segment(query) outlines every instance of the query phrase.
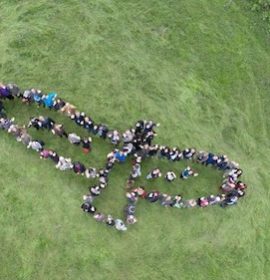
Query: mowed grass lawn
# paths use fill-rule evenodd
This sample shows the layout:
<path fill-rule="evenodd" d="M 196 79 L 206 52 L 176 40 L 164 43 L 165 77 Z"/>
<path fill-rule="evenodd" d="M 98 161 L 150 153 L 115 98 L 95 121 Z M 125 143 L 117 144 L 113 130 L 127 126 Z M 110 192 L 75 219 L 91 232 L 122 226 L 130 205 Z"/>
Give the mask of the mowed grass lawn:
<path fill-rule="evenodd" d="M 223 209 L 217 206 L 204 209 L 168 209 L 140 201 L 137 208 L 138 223 L 123 234 L 97 223 L 81 211 L 80 204 L 90 182 L 71 173 L 60 173 L 49 161 L 41 161 L 37 156 L 4 132 L 0 132 L 0 279 L 24 280 L 33 279 L 67 280 L 82 279 L 101 280 L 166 279 L 238 279 L 270 279 L 269 253 L 270 249 L 269 158 L 270 149 L 269 140 L 270 98 L 269 94 L 270 60 L 269 36 L 263 29 L 258 17 L 245 9 L 244 1 L 192 0 L 110 1 L 41 0 L 31 1 L 1 0 L 0 5 L 0 77 L 3 82 L 16 82 L 21 88 L 36 87 L 48 91 L 55 91 L 63 98 L 72 102 L 99 122 L 103 122 L 122 131 L 132 125 L 139 119 L 151 119 L 161 123 L 155 142 L 227 154 L 230 158 L 239 162 L 244 171 L 243 179 L 249 186 L 247 196 L 235 207 Z M 184 183 L 180 180 L 170 186 L 160 179 L 155 186 L 162 191 L 194 197 L 217 192 L 222 174 L 212 169 L 199 167 L 200 176 Z M 95 202 L 99 210 L 120 216 L 126 202 L 124 183 L 130 171 L 130 162 L 113 169 L 109 187 Z M 84 156 L 80 150 L 44 132 L 30 132 L 64 155 L 83 161 L 87 165 L 102 167 L 107 153 L 113 148 L 95 137 L 92 154 Z M 85 135 L 83 131 L 55 113 L 17 103 L 7 103 L 8 116 L 15 116 L 19 123 L 25 123 L 29 117 L 40 114 L 52 116 L 70 130 Z M 164 171 L 171 169 L 179 170 L 184 167 L 183 163 L 173 164 L 151 160 L 142 165 L 144 174 L 155 166 L 161 166 Z"/>

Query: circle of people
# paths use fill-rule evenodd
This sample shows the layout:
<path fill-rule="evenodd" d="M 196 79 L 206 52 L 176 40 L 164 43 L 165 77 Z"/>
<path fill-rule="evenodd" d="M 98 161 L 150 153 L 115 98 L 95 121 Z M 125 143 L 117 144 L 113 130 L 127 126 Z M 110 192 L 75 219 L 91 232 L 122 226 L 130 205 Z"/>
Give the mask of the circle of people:
<path fill-rule="evenodd" d="M 114 129 L 109 129 L 108 125 L 95 123 L 92 118 L 79 110 L 73 105 L 65 101 L 54 92 L 46 94 L 39 90 L 34 88 L 22 91 L 16 84 L 0 84 L 0 127 L 15 137 L 17 141 L 23 143 L 27 148 L 38 152 L 41 159 L 50 159 L 60 171 L 72 170 L 77 174 L 90 178 L 97 178 L 99 183 L 89 186 L 89 193 L 83 196 L 82 210 L 92 216 L 96 221 L 101 222 L 120 231 L 127 231 L 127 226 L 136 223 L 137 219 L 135 215 L 136 205 L 139 199 L 144 199 L 151 203 L 158 203 L 165 207 L 185 208 L 204 207 L 218 204 L 223 208 L 237 204 L 238 200 L 245 195 L 247 185 L 239 179 L 243 172 L 238 163 L 232 161 L 225 155 L 216 155 L 210 152 L 198 151 L 192 147 L 181 150 L 177 147 L 172 148 L 152 143 L 156 135 L 155 128 L 160 125 L 152 121 L 139 120 L 134 126 L 122 133 Z M 181 194 L 171 195 L 154 190 L 148 191 L 142 186 L 135 186 L 136 180 L 142 176 L 141 163 L 145 159 L 153 156 L 175 162 L 182 160 L 199 163 L 205 166 L 211 166 L 224 172 L 219 194 L 204 196 L 194 199 L 185 199 Z M 2 101 L 19 99 L 26 105 L 34 104 L 60 112 L 90 133 L 109 140 L 116 147 L 108 154 L 104 168 L 87 167 L 82 163 L 60 155 L 56 151 L 46 148 L 42 140 L 32 138 L 27 129 L 32 127 L 38 130 L 49 130 L 55 135 L 67 139 L 72 145 L 81 146 L 83 153 L 88 154 L 92 149 L 92 137 L 83 138 L 75 133 L 68 133 L 64 128 L 63 124 L 58 124 L 49 117 L 40 116 L 31 118 L 27 126 L 20 126 L 16 124 L 14 118 L 8 118 Z M 99 212 L 94 205 L 94 201 L 108 185 L 109 175 L 116 163 L 124 163 L 128 156 L 132 156 L 132 169 L 126 184 L 127 191 L 126 196 L 128 202 L 124 209 L 125 216 L 124 220 Z M 192 176 L 197 177 L 198 173 L 188 166 L 178 174 L 181 179 L 186 180 Z M 163 176 L 159 168 L 155 168 L 146 175 L 146 180 L 155 180 Z M 178 176 L 172 171 L 168 171 L 164 176 L 167 182 L 173 182 Z"/>

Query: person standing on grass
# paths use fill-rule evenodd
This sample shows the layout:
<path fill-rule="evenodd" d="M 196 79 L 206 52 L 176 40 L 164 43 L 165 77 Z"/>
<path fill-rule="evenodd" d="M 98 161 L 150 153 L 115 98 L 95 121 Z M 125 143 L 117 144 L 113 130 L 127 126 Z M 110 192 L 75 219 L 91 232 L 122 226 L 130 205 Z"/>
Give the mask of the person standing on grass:
<path fill-rule="evenodd" d="M 85 164 L 83 164 L 80 162 L 74 162 L 73 165 L 73 171 L 77 174 L 84 175 L 84 173 L 86 169 L 84 165 Z"/>
<path fill-rule="evenodd" d="M 108 139 L 110 139 L 112 144 L 114 145 L 118 145 L 120 142 L 120 133 L 116 130 L 112 130 L 114 131 L 109 131 L 107 134 Z"/>
<path fill-rule="evenodd" d="M 31 118 L 29 122 L 27 127 L 29 127 L 27 128 L 33 127 L 38 130 L 42 128 L 42 124 L 39 120 L 38 118 L 34 117 L 35 118 Z"/>
<path fill-rule="evenodd" d="M 93 126 L 94 128 L 94 123 L 92 119 L 90 117 L 86 116 L 85 115 L 83 122 L 83 127 L 90 132 L 92 132 Z"/>
<path fill-rule="evenodd" d="M 137 220 L 134 215 L 128 215 L 126 218 L 126 223 L 130 225 L 134 224 L 138 221 Z"/>
<path fill-rule="evenodd" d="M 201 197 L 200 199 L 199 197 L 197 204 L 201 207 L 205 207 L 209 205 L 209 202 L 207 198 L 205 197 Z"/>
<path fill-rule="evenodd" d="M 70 133 L 69 135 L 68 133 L 68 139 L 70 143 L 76 145 L 80 145 L 81 141 L 80 135 L 79 137 L 78 135 L 74 133 Z"/>
<path fill-rule="evenodd" d="M 126 143 L 131 143 L 133 139 L 135 134 L 135 130 L 133 129 L 129 129 L 125 131 L 122 135 L 123 141 L 126 145 Z"/>
<path fill-rule="evenodd" d="M 188 148 L 184 150 L 183 153 L 183 157 L 186 159 L 192 159 L 196 152 L 197 151 L 193 148 Z"/>
<path fill-rule="evenodd" d="M 145 199 L 150 202 L 153 203 L 159 200 L 160 196 L 160 192 L 156 191 L 152 191 L 154 192 L 150 192 L 146 195 Z"/>
<path fill-rule="evenodd" d="M 50 157 L 50 155 L 54 152 L 51 150 L 47 149 L 43 149 L 40 153 L 40 158 L 42 159 L 46 159 Z"/>
<path fill-rule="evenodd" d="M 63 137 L 63 136 L 68 137 L 68 135 L 65 131 L 63 125 L 64 124 L 54 124 L 52 130 L 51 130 L 53 134 L 58 136 Z"/>
<path fill-rule="evenodd" d="M 49 117 L 38 116 L 40 117 L 38 118 L 41 123 L 42 128 L 44 128 L 50 130 L 52 129 L 55 123 L 55 121 Z"/>
<path fill-rule="evenodd" d="M 168 182 L 171 182 L 175 180 L 176 178 L 176 174 L 174 172 L 170 171 L 166 173 L 165 178 Z"/>
<path fill-rule="evenodd" d="M 136 164 L 138 163 L 134 164 L 132 167 L 132 171 L 130 176 L 132 178 L 130 179 L 135 179 L 141 176 L 141 168 L 140 164 Z"/>
<path fill-rule="evenodd" d="M 228 206 L 236 205 L 238 201 L 238 196 L 236 195 L 229 195 L 229 196 L 225 198 L 225 200 L 219 205 L 224 208 Z"/>
<path fill-rule="evenodd" d="M 6 98 L 10 100 L 13 100 L 14 98 L 9 89 L 9 88 L 2 84 L 0 84 L 0 98 L 6 99 L 4 98 Z"/>
<path fill-rule="evenodd" d="M 57 162 L 56 168 L 62 171 L 69 170 L 67 169 L 72 169 L 73 167 L 73 166 L 72 162 L 70 158 L 65 158 L 61 156 L 59 158 L 58 164 Z"/>
<path fill-rule="evenodd" d="M 101 190 L 100 186 L 96 185 L 91 187 L 90 186 L 89 190 L 92 196 L 99 196 L 101 192 Z"/>
<path fill-rule="evenodd" d="M 59 156 L 56 152 L 52 151 L 49 156 L 50 159 L 57 165 L 59 161 L 60 157 Z"/>
<path fill-rule="evenodd" d="M 94 219 L 98 222 L 104 222 L 106 220 L 106 216 L 104 214 L 100 213 L 95 213 L 93 217 L 94 217 Z"/>
<path fill-rule="evenodd" d="M 184 207 L 191 208 L 192 208 L 198 205 L 196 199 L 188 199 L 190 200 L 186 200 L 184 205 L 186 206 Z"/>
<path fill-rule="evenodd" d="M 114 226 L 115 225 L 115 221 L 111 215 L 108 215 L 106 219 L 106 224 L 109 226 Z"/>
<path fill-rule="evenodd" d="M 83 152 L 84 154 L 88 154 L 91 150 L 92 138 L 90 137 L 89 136 L 86 140 L 86 138 L 82 140 L 81 140 Z"/>
<path fill-rule="evenodd" d="M 13 97 L 19 97 L 20 91 L 19 87 L 15 84 L 14 83 L 10 83 L 6 85 L 6 87 L 9 91 Z"/>
<path fill-rule="evenodd" d="M 173 201 L 172 197 L 170 195 L 166 194 L 162 193 L 164 194 L 162 194 L 159 196 L 160 204 L 165 207 L 170 207 L 168 206 L 172 207 Z"/>
<path fill-rule="evenodd" d="M 146 179 L 154 179 L 158 178 L 162 176 L 162 174 L 159 168 L 156 168 L 154 169 L 149 173 L 148 174 L 146 177 Z"/>
<path fill-rule="evenodd" d="M 71 118 L 75 115 L 76 109 L 77 108 L 73 105 L 67 102 L 60 110 L 60 111 L 69 117 L 71 117 Z"/>
<path fill-rule="evenodd" d="M 50 108 L 51 109 L 53 107 L 54 101 L 57 96 L 57 94 L 53 92 L 52 92 L 48 94 L 43 96 L 42 99 L 44 107 Z"/>
<path fill-rule="evenodd" d="M 114 157 L 115 155 L 115 157 L 118 161 L 120 163 L 124 163 L 127 157 L 127 154 L 121 151 L 116 151 Z"/>
<path fill-rule="evenodd" d="M 198 176 L 198 173 L 197 173 L 188 166 L 188 167 L 183 170 L 180 175 L 180 178 L 185 179 L 187 179 L 191 176 L 196 176 L 194 177 Z"/>
<path fill-rule="evenodd" d="M 81 207 L 83 211 L 93 215 L 96 211 L 96 207 L 92 206 L 90 203 L 86 202 L 84 202 L 81 206 Z"/>
<path fill-rule="evenodd" d="M 120 231 L 126 231 L 127 229 L 127 228 L 123 222 L 123 221 L 119 219 L 115 219 L 115 228 Z"/>
<path fill-rule="evenodd" d="M 173 207 L 180 208 L 184 206 L 183 200 L 181 195 L 179 194 L 175 196 L 172 201 L 171 206 Z"/>
<path fill-rule="evenodd" d="M 202 164 L 205 164 L 207 166 L 209 165 L 216 166 L 218 162 L 218 156 L 214 155 L 213 153 L 209 153 L 208 156 L 207 160 Z"/>
<path fill-rule="evenodd" d="M 36 151 L 39 152 L 43 150 L 44 142 L 40 140 L 32 140 L 34 141 L 30 141 L 27 147 L 28 149 L 31 148 Z"/>

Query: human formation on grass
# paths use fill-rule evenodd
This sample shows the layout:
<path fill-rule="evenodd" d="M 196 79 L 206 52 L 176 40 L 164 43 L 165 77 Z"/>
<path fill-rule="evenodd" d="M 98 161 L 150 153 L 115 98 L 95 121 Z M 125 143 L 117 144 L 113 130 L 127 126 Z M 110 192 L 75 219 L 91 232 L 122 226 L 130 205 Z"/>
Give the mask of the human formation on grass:
<path fill-rule="evenodd" d="M 134 126 L 122 133 L 105 125 L 94 122 L 92 118 L 79 110 L 73 105 L 65 101 L 54 92 L 46 94 L 40 90 L 36 89 L 20 90 L 16 84 L 0 84 L 0 127 L 15 137 L 18 142 L 22 142 L 26 147 L 37 152 L 42 159 L 49 159 L 54 163 L 56 168 L 62 171 L 71 170 L 75 173 L 90 179 L 97 178 L 97 184 L 89 186 L 89 192 L 83 198 L 82 210 L 92 216 L 96 221 L 101 222 L 122 231 L 127 230 L 127 226 L 137 222 L 135 211 L 138 200 L 143 199 L 151 203 L 158 203 L 162 206 L 180 208 L 205 207 L 218 204 L 222 207 L 234 205 L 245 195 L 246 184 L 239 180 L 242 173 L 238 163 L 232 161 L 225 155 L 217 155 L 211 152 L 199 151 L 193 148 L 181 149 L 177 147 L 172 148 L 152 143 L 156 135 L 155 128 L 160 125 L 152 121 L 139 120 Z M 197 198 L 187 199 L 180 194 L 173 195 L 154 190 L 148 190 L 143 186 L 136 186 L 136 180 L 142 176 L 141 165 L 144 159 L 154 157 L 172 162 L 178 162 L 184 160 L 212 167 L 224 172 L 222 183 L 217 194 L 211 194 Z M 80 146 L 85 156 L 92 151 L 92 137 L 81 137 L 75 133 L 66 131 L 63 124 L 56 123 L 52 118 L 45 116 L 32 117 L 27 125 L 21 126 L 17 125 L 14 118 L 8 118 L 2 101 L 19 99 L 25 104 L 35 104 L 53 110 L 58 111 L 65 115 L 71 120 L 91 134 L 108 140 L 114 145 L 114 149 L 109 153 L 104 167 L 100 169 L 87 166 L 81 162 L 72 160 L 52 149 L 48 149 L 42 140 L 33 138 L 29 133 L 28 128 L 33 127 L 38 130 L 46 130 L 68 142 L 73 145 Z M 127 204 L 124 209 L 125 219 L 120 219 L 98 211 L 94 205 L 94 201 L 108 185 L 110 173 L 116 163 L 124 163 L 128 156 L 132 157 L 132 168 L 126 182 L 127 194 L 126 192 Z M 187 164 L 186 168 L 177 174 L 169 169 L 164 172 L 156 167 L 149 171 L 146 177 L 147 180 L 157 180 L 162 177 L 169 183 L 178 179 L 184 180 L 200 175 Z"/>

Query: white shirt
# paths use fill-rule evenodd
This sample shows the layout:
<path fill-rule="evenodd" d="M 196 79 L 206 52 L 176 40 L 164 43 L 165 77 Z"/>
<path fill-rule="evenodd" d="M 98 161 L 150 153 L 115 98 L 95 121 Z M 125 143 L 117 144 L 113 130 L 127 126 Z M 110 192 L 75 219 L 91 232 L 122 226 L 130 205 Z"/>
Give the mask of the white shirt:
<path fill-rule="evenodd" d="M 168 181 L 172 181 L 176 178 L 176 174 L 173 172 L 167 172 L 166 177 L 166 178 Z"/>

